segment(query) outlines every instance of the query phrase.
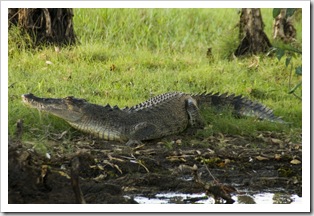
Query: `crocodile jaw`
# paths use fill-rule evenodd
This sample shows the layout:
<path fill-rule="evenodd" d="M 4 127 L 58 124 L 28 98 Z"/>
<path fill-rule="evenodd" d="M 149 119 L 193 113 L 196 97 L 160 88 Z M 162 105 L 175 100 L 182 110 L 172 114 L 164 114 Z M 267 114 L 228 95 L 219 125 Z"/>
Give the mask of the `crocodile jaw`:
<path fill-rule="evenodd" d="M 63 99 L 49 98 L 40 98 L 30 93 L 26 94 L 23 94 L 22 97 L 23 103 L 32 108 L 37 108 L 38 110 L 47 112 L 63 119 L 69 122 L 75 122 L 83 117 L 83 113 L 81 112 L 81 108 L 77 106 L 73 103 L 70 101 L 74 98 L 68 97 Z M 81 101 L 80 102 L 83 106 L 86 100 L 77 99 L 75 100 Z"/>

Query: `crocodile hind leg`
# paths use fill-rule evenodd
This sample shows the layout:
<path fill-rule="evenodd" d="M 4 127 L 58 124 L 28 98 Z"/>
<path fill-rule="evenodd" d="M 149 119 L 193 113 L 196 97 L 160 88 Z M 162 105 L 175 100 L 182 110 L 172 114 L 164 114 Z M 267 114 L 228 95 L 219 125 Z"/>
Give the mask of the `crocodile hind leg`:
<path fill-rule="evenodd" d="M 185 104 L 186 110 L 188 114 L 189 118 L 189 126 L 193 128 L 202 129 L 204 128 L 205 124 L 205 122 L 199 111 L 196 100 L 191 97 L 190 97 L 185 100 Z"/>
<path fill-rule="evenodd" d="M 205 122 L 199 111 L 196 100 L 191 97 L 190 97 L 185 100 L 185 106 L 189 119 L 189 126 L 186 131 L 188 135 L 195 135 L 198 129 L 203 129 L 205 126 Z"/>
<path fill-rule="evenodd" d="M 150 123 L 144 122 L 142 122 L 134 126 L 134 131 L 131 135 L 130 138 L 126 144 L 126 145 L 130 146 L 136 144 L 141 144 L 141 141 L 144 140 L 152 139 L 154 134 L 156 134 L 157 129 L 155 125 Z"/>

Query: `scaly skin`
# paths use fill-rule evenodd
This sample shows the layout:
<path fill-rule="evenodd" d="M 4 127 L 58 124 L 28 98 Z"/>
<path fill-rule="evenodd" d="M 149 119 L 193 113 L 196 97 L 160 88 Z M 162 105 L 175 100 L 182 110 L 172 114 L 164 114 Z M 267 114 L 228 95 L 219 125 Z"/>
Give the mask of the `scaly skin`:
<path fill-rule="evenodd" d="M 75 128 L 84 132 L 89 133 L 106 140 L 114 140 L 122 142 L 127 142 L 127 144 L 139 143 L 144 140 L 150 140 L 160 138 L 168 135 L 180 133 L 188 128 L 203 128 L 205 124 L 197 106 L 207 105 L 219 106 L 230 105 L 238 115 L 255 116 L 259 118 L 283 123 L 283 120 L 274 116 L 273 111 L 260 104 L 238 96 L 224 94 L 220 95 L 211 93 L 194 95 L 178 92 L 170 92 L 152 98 L 144 102 L 129 108 L 125 108 L 121 109 L 116 106 L 112 107 L 109 105 L 103 106 L 89 103 L 85 100 L 72 97 L 60 98 L 39 98 L 30 93 L 22 95 L 22 99 L 24 103 L 33 108 L 50 113 L 63 119 Z"/>
<path fill-rule="evenodd" d="M 62 99 L 48 98 L 41 98 L 37 97 L 32 94 L 28 94 L 22 95 L 24 103 L 34 108 L 50 113 L 63 119 L 75 128 L 84 132 L 92 134 L 106 140 L 114 140 L 122 142 L 127 142 L 127 144 L 139 143 L 141 141 L 154 139 L 181 132 L 185 130 L 189 124 L 194 127 L 203 126 L 203 122 L 199 121 L 200 119 L 198 109 L 195 103 L 191 96 L 183 93 L 172 93 L 159 98 L 158 104 L 153 101 L 149 101 L 130 108 L 119 109 L 118 107 L 112 107 L 108 105 L 104 106 L 89 103 L 83 99 L 78 99 L 71 97 L 67 97 Z"/>

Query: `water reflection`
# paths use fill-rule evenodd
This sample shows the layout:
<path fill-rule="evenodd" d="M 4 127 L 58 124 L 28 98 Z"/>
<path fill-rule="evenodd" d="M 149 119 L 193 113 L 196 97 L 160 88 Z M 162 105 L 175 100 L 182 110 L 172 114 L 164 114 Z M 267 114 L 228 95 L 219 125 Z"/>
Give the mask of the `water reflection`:
<path fill-rule="evenodd" d="M 143 204 L 194 204 L 192 203 L 199 204 L 215 204 L 214 198 L 206 196 L 206 193 L 194 194 L 172 193 L 162 193 L 156 194 L 153 198 L 149 198 L 142 196 L 137 196 L 134 198 L 138 203 Z M 235 200 L 235 204 L 293 204 L 302 202 L 302 198 L 296 195 L 292 195 L 280 193 L 257 193 L 252 195 L 246 194 L 232 196 L 232 199 Z"/>

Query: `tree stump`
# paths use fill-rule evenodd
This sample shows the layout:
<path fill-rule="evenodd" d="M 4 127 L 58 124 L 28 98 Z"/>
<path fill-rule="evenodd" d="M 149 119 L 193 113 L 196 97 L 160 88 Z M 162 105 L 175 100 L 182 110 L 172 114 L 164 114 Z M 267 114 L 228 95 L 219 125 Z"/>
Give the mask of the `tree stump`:
<path fill-rule="evenodd" d="M 73 27 L 73 9 L 67 8 L 23 8 L 19 9 L 13 8 L 8 11 L 9 21 L 9 28 L 13 25 L 17 26 L 25 33 L 29 34 L 33 41 L 35 46 L 42 44 L 67 45 L 71 45 L 76 43 L 76 38 Z"/>
<path fill-rule="evenodd" d="M 279 39 L 285 42 L 286 43 L 292 42 L 296 40 L 296 30 L 293 25 L 292 22 L 292 16 L 294 12 L 294 11 L 290 14 L 291 13 L 287 13 L 287 9 L 280 9 L 280 12 L 275 18 L 273 26 L 273 38 L 275 39 Z"/>
<path fill-rule="evenodd" d="M 240 20 L 239 37 L 241 42 L 235 52 L 235 56 L 239 56 L 249 54 L 255 54 L 260 53 L 267 52 L 272 45 L 271 44 L 267 36 L 263 31 L 264 27 L 264 23 L 263 23 L 261 14 L 260 9 L 249 9 L 243 8 L 241 12 Z"/>

